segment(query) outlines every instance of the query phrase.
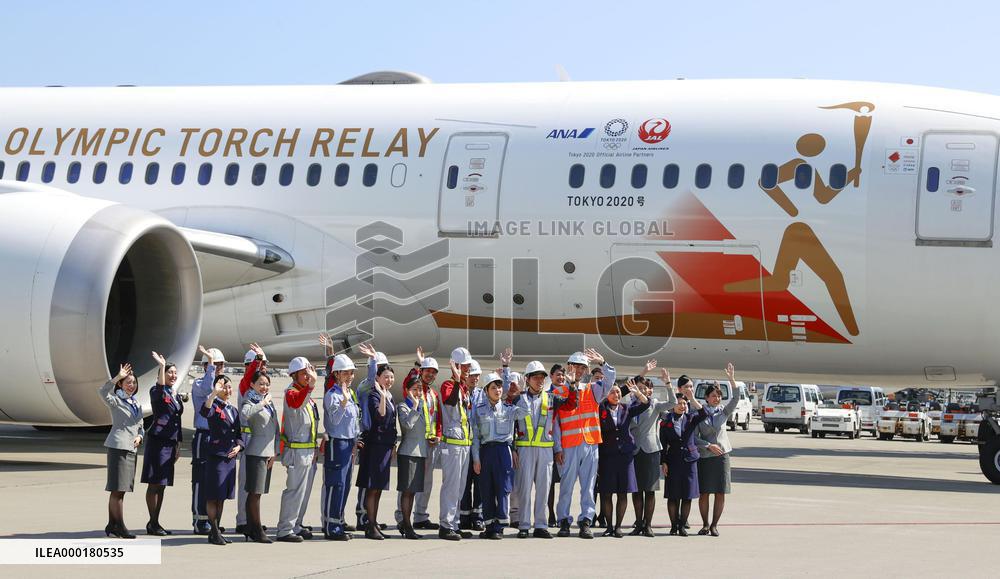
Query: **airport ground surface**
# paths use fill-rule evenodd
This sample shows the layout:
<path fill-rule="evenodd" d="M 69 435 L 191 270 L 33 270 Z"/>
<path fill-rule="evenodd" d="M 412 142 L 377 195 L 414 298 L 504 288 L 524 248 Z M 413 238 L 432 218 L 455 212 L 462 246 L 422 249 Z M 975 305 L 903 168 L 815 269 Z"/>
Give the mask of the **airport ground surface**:
<path fill-rule="evenodd" d="M 719 537 L 669 537 L 665 499 L 658 503 L 655 521 L 657 537 L 537 539 L 517 540 L 510 529 L 504 541 L 468 540 L 456 543 L 439 540 L 431 530 L 423 541 L 405 541 L 390 529 L 391 540 L 378 542 L 360 538 L 345 544 L 316 540 L 300 544 L 246 545 L 240 537 L 226 547 L 209 546 L 203 537 L 190 535 L 190 454 L 186 445 L 177 469 L 177 485 L 167 490 L 161 522 L 175 533 L 163 541 L 162 565 L 121 568 L 94 565 L 6 567 L 5 577 L 106 577 L 110 573 L 147 577 L 291 577 L 336 575 L 377 577 L 472 576 L 705 576 L 931 576 L 996 577 L 999 572 L 994 550 L 1000 533 L 1000 487 L 989 484 L 980 474 L 975 446 L 965 443 L 916 442 L 909 440 L 879 441 L 867 435 L 858 441 L 839 438 L 812 439 L 797 433 L 766 434 L 755 418 L 749 431 L 732 434 L 734 494 L 730 495 Z M 106 518 L 104 435 L 33 431 L 30 427 L 0 426 L 0 538 L 94 538 L 102 536 Z M 147 519 L 143 498 L 144 486 L 136 482 L 137 492 L 126 496 L 126 521 L 133 530 L 140 531 Z M 265 524 L 275 525 L 285 469 L 277 465 L 271 492 L 261 500 Z M 318 529 L 321 474 L 317 475 L 307 521 Z M 379 515 L 391 524 L 395 491 L 385 494 Z M 235 501 L 227 501 L 224 526 L 234 527 Z M 696 504 L 690 521 L 694 531 L 699 528 Z M 183 415 L 189 429 L 193 412 Z M 633 521 L 630 506 L 626 525 Z"/>

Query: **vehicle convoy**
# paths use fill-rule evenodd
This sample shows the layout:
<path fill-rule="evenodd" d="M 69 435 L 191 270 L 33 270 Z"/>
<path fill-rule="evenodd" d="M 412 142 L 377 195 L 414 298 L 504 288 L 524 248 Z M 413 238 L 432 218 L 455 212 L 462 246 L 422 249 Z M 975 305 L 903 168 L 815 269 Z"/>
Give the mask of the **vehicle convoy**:
<path fill-rule="evenodd" d="M 941 415 L 939 439 L 942 443 L 951 443 L 958 440 L 976 443 L 979 439 L 980 428 L 983 421 L 983 415 L 976 405 L 967 405 L 963 406 L 957 403 L 949 403 Z"/>
<path fill-rule="evenodd" d="M 930 439 L 931 424 L 923 405 L 918 402 L 889 402 L 881 414 L 878 423 L 879 440 L 892 440 L 896 435 L 907 438 L 912 438 L 917 441 L 926 441 Z"/>
<path fill-rule="evenodd" d="M 787 429 L 796 429 L 805 434 L 809 433 L 811 425 L 811 420 L 821 400 L 821 395 L 818 387 L 814 384 L 768 384 L 765 393 L 762 416 L 765 432 L 772 433 L 776 431 L 783 432 Z"/>
<path fill-rule="evenodd" d="M 849 403 L 853 404 L 857 410 L 861 424 L 861 430 L 869 432 L 873 437 L 878 435 L 877 423 L 882 409 L 887 401 L 883 388 L 879 387 L 864 387 L 853 386 L 841 388 L 837 393 L 836 402 L 841 405 Z"/>
<path fill-rule="evenodd" d="M 851 439 L 861 438 L 861 422 L 858 411 L 852 403 L 839 404 L 833 399 L 821 401 L 811 420 L 811 437 L 816 438 L 823 438 L 828 434 L 844 435 Z"/>
<path fill-rule="evenodd" d="M 748 430 L 753 412 L 752 403 L 746 386 L 744 382 L 736 382 L 739 392 L 740 400 L 737 404 L 737 407 L 730 420 L 726 422 L 730 430 L 736 430 L 737 426 L 741 427 L 744 431 Z M 699 382 L 695 391 L 695 396 L 699 401 L 704 402 L 705 398 L 705 393 L 708 386 L 714 384 L 721 388 L 722 394 L 722 399 L 720 404 L 724 406 L 731 400 L 732 393 L 728 382 L 711 382 Z"/>

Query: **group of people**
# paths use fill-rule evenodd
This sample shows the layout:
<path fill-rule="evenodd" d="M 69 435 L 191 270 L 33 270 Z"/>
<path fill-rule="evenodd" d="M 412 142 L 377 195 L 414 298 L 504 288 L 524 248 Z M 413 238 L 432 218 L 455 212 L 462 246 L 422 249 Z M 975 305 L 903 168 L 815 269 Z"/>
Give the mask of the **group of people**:
<path fill-rule="evenodd" d="M 686 536 L 692 500 L 698 499 L 703 535 L 718 536 L 718 525 L 730 487 L 729 458 L 731 447 L 724 428 L 740 400 L 731 363 L 726 369 L 732 396 L 723 408 L 721 386 L 709 383 L 700 404 L 690 378 L 681 375 L 674 390 L 668 370 L 660 369 L 667 391 L 666 400 L 655 399 L 648 375 L 658 364 L 651 359 L 640 374 L 616 385 L 616 370 L 591 348 L 547 369 L 539 361 L 529 362 L 522 374 L 511 370 L 512 350 L 502 351 L 497 369 L 487 374 L 464 346 L 451 352 L 448 378 L 435 390 L 440 365 L 417 347 L 415 363 L 403 379 L 403 399 L 394 402 L 391 391 L 397 377 L 386 356 L 369 343 L 357 349 L 368 358 L 364 379 L 355 387 L 356 364 L 345 354 L 336 354 L 330 337 L 322 333 L 319 339 L 327 354 L 321 413 L 313 395 L 320 381 L 315 367 L 304 357 L 293 358 L 287 368 L 292 381 L 285 391 L 281 415 L 273 405 L 265 352 L 254 343 L 244 357 L 245 371 L 237 390 L 222 370 L 226 362 L 220 350 L 201 348 L 204 375 L 193 384 L 191 400 L 197 411 L 192 449 L 192 512 L 194 531 L 218 546 L 229 542 L 220 523 L 225 500 L 237 498 L 236 532 L 255 542 L 272 543 L 260 516 L 260 496 L 269 492 L 273 465 L 279 458 L 287 473 L 276 531 L 277 541 L 298 542 L 313 538 L 313 529 L 304 522 L 317 468 L 322 463 L 321 531 L 327 540 L 348 541 L 357 530 L 373 541 L 387 538 L 377 516 L 383 491 L 389 490 L 393 458 L 396 465 L 396 520 L 398 532 L 406 539 L 422 539 L 417 530 L 436 530 L 440 539 L 456 541 L 469 538 L 502 539 L 506 526 L 517 528 L 517 538 L 549 538 L 571 534 L 570 506 L 576 489 L 579 493 L 578 537 L 594 538 L 593 527 L 605 526 L 604 536 L 620 537 L 630 493 L 637 521 L 629 535 L 654 536 L 651 525 L 661 478 L 665 476 L 672 535 Z M 161 371 L 151 391 L 152 424 L 144 433 L 142 410 L 134 396 L 139 386 L 129 364 L 99 390 L 112 415 L 112 428 L 107 438 L 109 509 L 107 536 L 133 538 L 122 517 L 123 495 L 133 490 L 138 448 L 145 441 L 141 481 L 147 484 L 148 535 L 170 535 L 158 522 L 166 486 L 171 486 L 182 440 L 181 419 L 186 397 L 176 392 L 177 368 L 153 352 Z M 428 509 L 436 467 L 441 473 L 438 523 L 432 522 Z M 352 478 L 357 489 L 357 526 L 349 525 L 345 517 Z"/>

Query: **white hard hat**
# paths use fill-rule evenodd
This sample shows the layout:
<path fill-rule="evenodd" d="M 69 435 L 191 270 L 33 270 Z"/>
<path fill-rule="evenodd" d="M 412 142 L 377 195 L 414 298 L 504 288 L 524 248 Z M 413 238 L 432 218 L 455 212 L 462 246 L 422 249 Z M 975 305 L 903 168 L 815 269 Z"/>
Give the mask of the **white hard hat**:
<path fill-rule="evenodd" d="M 522 386 L 524 379 L 523 375 L 517 372 L 511 371 L 509 375 L 511 383 L 516 383 Z"/>
<path fill-rule="evenodd" d="M 451 356 L 451 360 L 457 364 L 461 365 L 466 364 L 470 364 L 473 360 L 473 359 L 469 350 L 463 347 L 458 347 L 452 351 Z"/>
<path fill-rule="evenodd" d="M 547 376 L 548 374 L 543 365 L 540 361 L 532 361 L 527 364 L 523 375 L 527 376 L 531 374 L 539 372 Z"/>
<path fill-rule="evenodd" d="M 357 370 L 352 360 L 345 354 L 339 354 L 335 356 L 332 368 L 333 372 L 349 370 Z"/>
<path fill-rule="evenodd" d="M 589 362 L 583 352 L 575 352 L 568 358 L 567 363 L 574 364 L 589 365 Z"/>
<path fill-rule="evenodd" d="M 218 348 L 212 348 L 207 351 L 213 360 L 214 359 L 216 363 L 225 363 L 226 361 L 223 354 Z M 210 360 L 209 356 L 202 355 L 202 363 L 208 363 Z"/>
<path fill-rule="evenodd" d="M 438 363 L 434 358 L 430 357 L 425 357 L 421 365 L 421 369 L 432 369 L 436 371 L 439 370 Z"/>
<path fill-rule="evenodd" d="M 473 359 L 470 363 L 470 367 L 469 372 L 470 375 L 481 375 L 482 371 L 480 365 L 477 361 Z"/>
<path fill-rule="evenodd" d="M 247 365 L 254 361 L 257 355 L 254 350 L 248 350 L 244 357 L 244 364 Z M 267 360 L 266 355 L 262 358 L 266 361 Z"/>
<path fill-rule="evenodd" d="M 309 367 L 310 363 L 308 359 L 304 357 L 296 357 L 289 362 L 288 369 L 289 374 L 293 374 Z"/>
<path fill-rule="evenodd" d="M 376 352 L 375 360 L 377 365 L 384 365 L 389 363 L 387 357 L 384 353 L 380 352 Z"/>
<path fill-rule="evenodd" d="M 493 382 L 502 382 L 502 377 L 494 372 L 490 372 L 486 377 L 486 384 L 488 385 Z"/>

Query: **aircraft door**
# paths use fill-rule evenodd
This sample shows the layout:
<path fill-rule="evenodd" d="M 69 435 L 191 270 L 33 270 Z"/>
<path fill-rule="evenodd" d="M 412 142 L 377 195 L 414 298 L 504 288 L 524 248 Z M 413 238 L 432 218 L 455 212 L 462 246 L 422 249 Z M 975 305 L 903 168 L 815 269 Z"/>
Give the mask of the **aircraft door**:
<path fill-rule="evenodd" d="M 997 137 L 991 134 L 975 133 L 941 133 L 924 134 L 917 208 L 916 232 L 918 243 L 935 244 L 954 242 L 961 245 L 990 245 L 993 233 L 997 152 Z"/>
<path fill-rule="evenodd" d="M 508 137 L 506 133 L 458 133 L 451 136 L 447 149 L 439 197 L 438 220 L 440 233 L 449 236 L 490 237 L 498 235 L 498 226 L 501 179 Z"/>

